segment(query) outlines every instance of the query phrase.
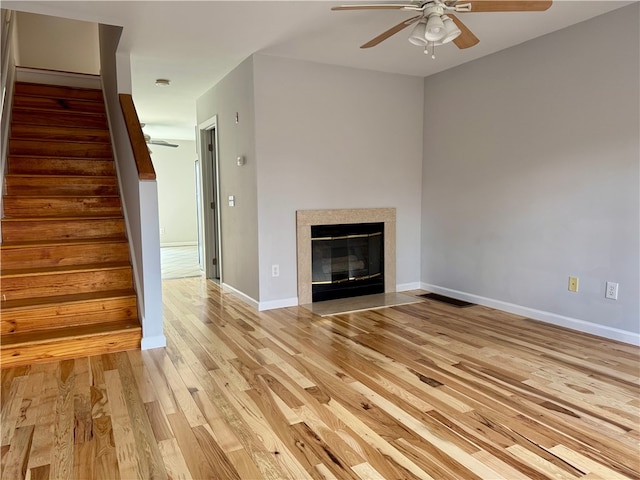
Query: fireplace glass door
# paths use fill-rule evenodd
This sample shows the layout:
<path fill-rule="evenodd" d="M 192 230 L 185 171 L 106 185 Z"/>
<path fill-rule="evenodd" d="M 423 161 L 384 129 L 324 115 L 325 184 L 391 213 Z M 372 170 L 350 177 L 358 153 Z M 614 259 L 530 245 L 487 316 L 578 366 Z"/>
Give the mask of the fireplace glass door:
<path fill-rule="evenodd" d="M 312 300 L 318 301 L 384 292 L 384 223 L 366 223 L 360 224 L 323 225 L 312 227 Z"/>

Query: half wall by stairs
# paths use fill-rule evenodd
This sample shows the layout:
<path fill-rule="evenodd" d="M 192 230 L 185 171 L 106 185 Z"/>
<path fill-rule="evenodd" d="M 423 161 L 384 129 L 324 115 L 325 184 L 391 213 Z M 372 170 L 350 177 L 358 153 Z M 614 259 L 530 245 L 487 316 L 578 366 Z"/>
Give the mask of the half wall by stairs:
<path fill-rule="evenodd" d="M 0 250 L 1 335 L 0 366 L 6 367 L 80 356 L 98 354 L 140 347 L 141 331 L 129 252 L 102 92 L 98 90 L 17 82 L 15 86 L 3 204 L 2 243 Z"/>

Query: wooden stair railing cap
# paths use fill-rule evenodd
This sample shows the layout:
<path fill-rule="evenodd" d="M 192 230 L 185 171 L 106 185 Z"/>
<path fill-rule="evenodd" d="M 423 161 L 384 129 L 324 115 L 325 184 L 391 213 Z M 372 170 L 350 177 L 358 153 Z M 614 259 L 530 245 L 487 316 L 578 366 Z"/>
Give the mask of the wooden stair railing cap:
<path fill-rule="evenodd" d="M 140 124 L 140 123 L 131 94 L 119 94 L 120 103 L 125 122 L 130 140 L 134 156 L 139 178 L 141 180 L 155 180 L 156 176 L 149 152 Z"/>

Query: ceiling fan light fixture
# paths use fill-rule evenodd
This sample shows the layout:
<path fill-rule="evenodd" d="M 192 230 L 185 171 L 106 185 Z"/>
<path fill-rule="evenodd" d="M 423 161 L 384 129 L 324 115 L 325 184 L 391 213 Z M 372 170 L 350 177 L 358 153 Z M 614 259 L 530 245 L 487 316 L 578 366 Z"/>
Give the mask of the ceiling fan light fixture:
<path fill-rule="evenodd" d="M 425 37 L 427 41 L 432 42 L 441 41 L 447 34 L 445 26 L 441 17 L 439 14 L 433 14 L 429 16 L 426 25 L 426 30 Z"/>
<path fill-rule="evenodd" d="M 463 33 L 461 31 L 450 17 L 443 15 L 442 18 L 446 33 L 445 37 L 440 41 L 444 44 L 449 43 Z"/>
<path fill-rule="evenodd" d="M 411 44 L 418 46 L 426 46 L 428 42 L 425 37 L 426 33 L 426 21 L 420 20 L 413 29 L 408 39 Z"/>

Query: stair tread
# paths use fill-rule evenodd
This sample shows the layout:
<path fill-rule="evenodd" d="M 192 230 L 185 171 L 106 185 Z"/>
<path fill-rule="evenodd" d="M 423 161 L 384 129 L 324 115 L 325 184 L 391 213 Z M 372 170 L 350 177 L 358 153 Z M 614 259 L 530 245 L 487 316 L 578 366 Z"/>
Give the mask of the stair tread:
<path fill-rule="evenodd" d="M 121 289 L 117 290 L 105 290 L 101 291 L 44 297 L 8 300 L 4 301 L 0 304 L 3 311 L 26 309 L 37 307 L 43 307 L 53 305 L 66 305 L 94 301 L 100 301 L 106 299 L 118 298 L 135 297 L 137 293 L 132 289 Z"/>
<path fill-rule="evenodd" d="M 42 106 L 38 107 L 22 105 L 16 105 L 13 109 L 14 111 L 31 112 L 51 113 L 55 115 L 56 113 L 60 113 L 76 115 L 81 116 L 97 116 L 106 117 L 106 114 L 102 112 L 96 112 L 77 110 L 70 110 L 47 108 Z M 22 122 L 15 122 L 21 124 L 25 124 Z M 54 98 L 52 97 L 44 97 L 47 98 Z"/>
<path fill-rule="evenodd" d="M 23 154 L 8 153 L 7 158 L 9 159 L 13 158 L 17 160 L 22 159 L 45 160 L 65 160 L 74 161 L 78 160 L 101 161 L 112 161 L 113 163 L 113 158 L 97 157 L 62 156 L 54 155 Z"/>
<path fill-rule="evenodd" d="M 141 331 L 141 327 L 138 320 L 127 319 L 121 321 L 74 326 L 68 326 L 64 328 L 55 328 L 3 335 L 2 342 L 2 349 L 10 347 L 14 347 L 21 344 L 35 344 L 50 343 L 61 340 L 70 340 L 99 335 L 107 335 L 114 332 L 131 331 Z"/>
<path fill-rule="evenodd" d="M 84 117 L 99 117 L 106 118 L 106 113 L 98 111 L 67 110 L 63 109 L 53 109 L 40 106 L 16 105 L 12 108 L 14 112 L 23 113 L 28 113 L 33 112 L 43 114 L 41 113 L 56 115 L 56 114 L 77 115 L 79 118 Z M 21 121 L 17 121 L 16 124 L 24 124 L 27 122 Z M 47 98 L 53 98 L 52 96 Z"/>
<path fill-rule="evenodd" d="M 102 89 L 83 86 L 74 86 L 60 85 L 23 81 L 16 81 L 15 84 L 18 89 L 22 90 L 25 88 L 37 89 L 41 91 L 44 90 L 62 92 L 73 92 L 77 94 L 84 93 L 95 95 L 102 95 Z M 51 95 L 45 95 L 32 93 L 28 94 L 21 91 L 19 95 L 42 96 L 53 96 Z M 100 99 L 96 99 L 95 101 L 103 101 L 101 96 Z"/>
<path fill-rule="evenodd" d="M 63 274 L 83 272 L 94 271 L 98 271 L 115 270 L 125 268 L 131 268 L 131 264 L 128 262 L 104 262 L 106 263 L 88 264 L 66 266 L 57 266 L 34 268 L 0 270 L 0 276 L 3 278 L 11 278 L 27 276 L 32 276 L 38 274 L 42 275 L 47 274 Z"/>
<path fill-rule="evenodd" d="M 106 237 L 79 239 L 38 240 L 28 241 L 5 241 L 0 246 L 0 251 L 5 250 L 19 248 L 32 248 L 53 246 L 66 245 L 78 245 L 78 246 L 90 244 L 127 243 L 126 237 L 122 236 L 110 237 Z"/>
<path fill-rule="evenodd" d="M 117 184 L 115 175 L 90 175 L 92 176 L 72 174 L 66 175 L 60 174 L 38 173 L 5 173 L 5 179 L 9 179 L 13 178 L 18 179 L 36 179 L 40 180 L 60 178 L 60 179 L 79 180 L 87 180 L 87 183 L 93 184 L 99 181 L 104 181 L 111 184 Z"/>
<path fill-rule="evenodd" d="M 6 217 L 2 218 L 2 222 L 36 221 L 40 222 L 47 221 L 72 221 L 76 220 L 80 221 L 91 220 L 104 220 L 106 219 L 119 220 L 124 218 L 122 214 L 115 215 L 113 214 L 107 214 L 105 215 L 92 215 L 72 216 L 64 215 L 66 216 L 30 217 Z"/>
<path fill-rule="evenodd" d="M 39 141 L 50 140 L 81 141 L 107 143 L 111 143 L 111 139 L 108 128 L 94 127 L 85 127 L 79 118 L 78 123 L 74 125 L 50 125 L 46 120 L 45 115 L 38 115 L 38 120 L 23 121 L 17 120 L 12 121 L 10 133 L 11 138 L 20 139 L 41 140 Z"/>
<path fill-rule="evenodd" d="M 89 140 L 85 139 L 81 140 L 62 139 L 48 139 L 34 138 L 14 137 L 10 137 L 9 141 L 14 143 L 17 142 L 25 142 L 49 145 L 50 144 L 60 144 L 64 145 L 69 144 L 75 144 L 98 145 L 110 145 L 111 143 L 109 140 L 108 142 L 97 140 Z M 14 156 L 16 154 L 10 154 L 10 156 Z M 77 157 L 67 157 L 70 158 L 79 158 Z M 96 158 L 102 158 L 101 156 Z"/>
<path fill-rule="evenodd" d="M 87 194 L 80 195 L 60 194 L 62 195 L 42 194 L 33 194 L 29 195 L 17 194 L 5 194 L 4 197 L 6 199 L 16 199 L 24 197 L 28 197 L 30 200 L 41 199 L 54 199 L 58 200 L 63 199 L 84 199 L 107 198 L 120 198 L 120 196 L 111 194 L 105 195 L 85 195 Z"/>
<path fill-rule="evenodd" d="M 30 134 L 37 138 L 41 135 L 53 134 L 57 133 L 62 134 L 75 134 L 82 133 L 86 135 L 91 135 L 106 136 L 108 142 L 110 132 L 108 128 L 86 126 L 81 124 L 77 125 L 71 125 L 67 126 L 63 125 L 45 125 L 29 122 L 23 122 L 17 121 L 11 123 L 11 137 L 18 133 L 21 139 Z"/>

